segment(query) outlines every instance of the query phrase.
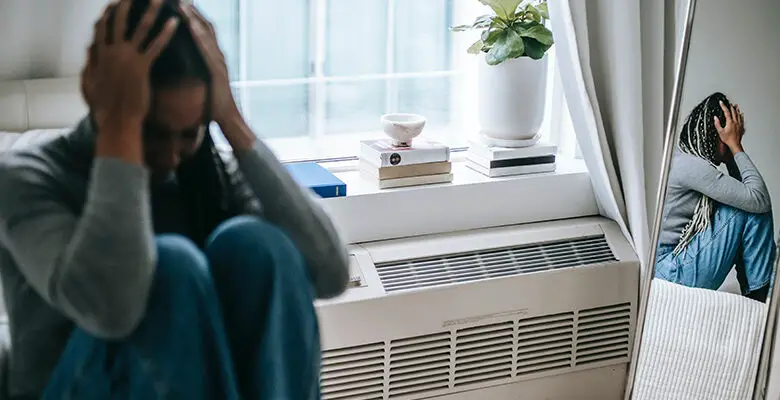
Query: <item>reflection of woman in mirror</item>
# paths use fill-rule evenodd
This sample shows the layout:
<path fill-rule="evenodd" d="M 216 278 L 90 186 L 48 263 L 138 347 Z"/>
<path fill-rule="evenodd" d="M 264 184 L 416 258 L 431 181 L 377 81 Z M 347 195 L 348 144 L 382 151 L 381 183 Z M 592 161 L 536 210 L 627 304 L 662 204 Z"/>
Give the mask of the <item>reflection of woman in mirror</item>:
<path fill-rule="evenodd" d="M 732 267 L 736 268 L 737 276 L 743 295 L 764 302 L 769 290 L 775 251 L 770 195 L 760 174 L 742 147 L 742 138 L 744 134 L 744 116 L 738 106 L 731 104 L 723 93 L 714 93 L 695 107 L 683 125 L 670 167 L 666 201 L 663 211 L 655 269 L 655 277 L 687 286 L 717 290 L 724 282 Z M 721 164 L 726 164 L 728 175 L 717 168 Z"/>

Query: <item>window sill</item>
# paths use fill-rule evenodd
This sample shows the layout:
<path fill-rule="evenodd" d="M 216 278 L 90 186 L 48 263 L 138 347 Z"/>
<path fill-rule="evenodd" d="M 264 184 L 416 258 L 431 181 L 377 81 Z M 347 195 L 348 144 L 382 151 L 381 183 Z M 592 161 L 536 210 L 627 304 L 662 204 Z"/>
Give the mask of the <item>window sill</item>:
<path fill-rule="evenodd" d="M 351 244 L 404 237 L 478 229 L 500 226 L 597 215 L 598 209 L 588 173 L 583 161 L 574 159 L 559 159 L 556 172 L 498 178 L 488 178 L 468 168 L 464 162 L 455 159 L 453 163 L 454 178 L 453 183 L 380 190 L 374 182 L 365 178 L 357 171 L 347 165 L 327 165 L 347 186 L 347 197 L 319 199 L 328 212 L 347 242 Z"/>

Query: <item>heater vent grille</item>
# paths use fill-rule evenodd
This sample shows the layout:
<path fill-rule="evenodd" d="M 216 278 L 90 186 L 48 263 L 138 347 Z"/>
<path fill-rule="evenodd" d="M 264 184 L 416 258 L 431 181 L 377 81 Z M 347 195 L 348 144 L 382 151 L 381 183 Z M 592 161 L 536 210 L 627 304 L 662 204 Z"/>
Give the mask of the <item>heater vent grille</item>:
<path fill-rule="evenodd" d="M 579 317 L 576 341 L 575 365 L 581 365 L 597 363 L 620 361 L 629 361 L 629 351 L 631 307 L 630 303 L 615 305 L 579 311 Z"/>
<path fill-rule="evenodd" d="M 566 373 L 576 367 L 595 368 L 629 361 L 630 329 L 632 306 L 630 302 L 607 306 L 519 319 L 515 318 L 497 322 L 358 346 L 325 351 L 323 357 L 321 380 L 323 400 L 413 400 L 444 395 L 458 391 L 511 382 L 520 379 L 532 379 L 535 374 L 549 375 Z"/>
<path fill-rule="evenodd" d="M 512 276 L 543 271 L 577 267 L 617 261 L 604 235 L 591 236 L 544 243 L 529 244 L 506 248 L 464 253 L 428 258 L 380 263 L 376 264 L 378 275 L 386 292 L 392 292 L 433 287 L 450 284 L 471 282 L 485 279 Z"/>
<path fill-rule="evenodd" d="M 389 365 L 389 398 L 396 398 L 400 396 L 422 395 L 435 391 L 449 388 L 450 362 L 452 342 L 450 332 L 446 332 L 404 339 L 394 340 L 390 342 Z"/>
<path fill-rule="evenodd" d="M 572 364 L 574 338 L 575 316 L 573 312 L 525 319 L 520 320 L 518 324 L 517 353 L 517 364 L 516 373 L 521 376 L 553 370 L 569 368 Z"/>
<path fill-rule="evenodd" d="M 456 340 L 454 371 L 454 386 L 458 387 L 470 384 L 486 382 L 508 378 L 512 376 L 515 329 L 512 320 L 507 322 L 458 330 L 455 334 Z"/>
<path fill-rule="evenodd" d="M 322 357 L 321 378 L 321 391 L 324 399 L 333 400 L 379 400 L 384 399 L 383 389 L 384 385 L 384 361 L 385 351 L 383 343 L 376 343 L 367 345 L 324 351 Z"/>

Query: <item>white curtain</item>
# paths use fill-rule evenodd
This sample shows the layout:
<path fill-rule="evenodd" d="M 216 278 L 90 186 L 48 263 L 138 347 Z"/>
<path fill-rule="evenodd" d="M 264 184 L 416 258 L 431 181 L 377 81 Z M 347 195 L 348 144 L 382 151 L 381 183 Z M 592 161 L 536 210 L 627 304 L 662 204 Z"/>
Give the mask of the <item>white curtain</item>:
<path fill-rule="evenodd" d="M 665 45 L 668 34 L 664 24 L 669 14 L 658 0 L 581 0 L 575 1 L 551 0 L 549 4 L 552 28 L 556 42 L 556 54 L 564 91 L 578 142 L 591 177 L 601 213 L 617 222 L 634 247 L 643 264 L 647 261 L 649 246 L 649 221 L 654 215 L 661 161 L 666 100 L 670 86 L 668 62 L 673 59 L 674 47 Z"/>

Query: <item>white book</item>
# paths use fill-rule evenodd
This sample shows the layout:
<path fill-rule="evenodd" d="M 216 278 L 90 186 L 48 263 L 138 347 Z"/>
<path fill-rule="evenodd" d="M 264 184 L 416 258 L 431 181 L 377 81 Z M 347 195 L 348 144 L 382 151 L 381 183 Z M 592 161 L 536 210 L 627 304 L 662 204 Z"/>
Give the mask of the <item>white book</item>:
<path fill-rule="evenodd" d="M 379 167 L 372 165 L 363 160 L 359 160 L 359 169 L 374 178 L 380 180 L 392 179 L 421 176 L 443 174 L 450 173 L 452 169 L 452 165 L 451 161 L 431 163 L 416 164 L 403 166 Z"/>
<path fill-rule="evenodd" d="M 550 154 L 542 156 L 506 159 L 490 160 L 470 151 L 467 154 L 467 159 L 472 162 L 486 169 L 492 169 L 512 167 L 527 167 L 537 165 L 542 165 L 551 164 L 556 162 L 556 154 Z"/>
<path fill-rule="evenodd" d="M 454 175 L 450 172 L 445 174 L 428 175 L 422 176 L 410 177 L 391 179 L 376 180 L 377 184 L 380 189 L 384 189 L 405 187 L 443 183 L 447 183 L 452 182 Z M 365 171 L 361 171 L 362 175 L 367 179 L 375 180 L 375 178 L 372 178 L 369 173 Z"/>
<path fill-rule="evenodd" d="M 444 144 L 433 141 L 429 141 L 418 138 L 414 140 L 411 147 L 403 147 L 393 146 L 391 139 L 385 139 L 365 141 L 361 142 L 360 160 L 368 163 L 377 167 L 384 167 L 399 166 L 428 163 L 445 162 L 450 160 L 450 148 Z"/>
<path fill-rule="evenodd" d="M 469 145 L 469 152 L 491 161 L 498 160 L 539 157 L 557 154 L 557 146 L 551 143 L 539 142 L 532 146 L 521 148 L 513 148 L 490 146 L 478 140 L 470 140 Z"/>
<path fill-rule="evenodd" d="M 556 163 L 524 166 L 509 167 L 489 169 L 477 164 L 470 160 L 466 162 L 468 167 L 488 177 L 498 177 L 520 175 L 552 172 L 556 170 Z"/>

